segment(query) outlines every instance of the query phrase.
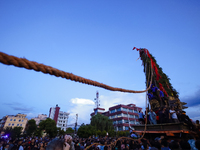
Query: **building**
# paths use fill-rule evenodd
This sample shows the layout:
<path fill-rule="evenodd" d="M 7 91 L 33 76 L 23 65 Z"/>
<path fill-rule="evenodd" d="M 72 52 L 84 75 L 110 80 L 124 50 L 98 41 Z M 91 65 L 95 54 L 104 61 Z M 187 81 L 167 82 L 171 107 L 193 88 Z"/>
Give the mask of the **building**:
<path fill-rule="evenodd" d="M 32 119 L 36 121 L 36 125 L 39 125 L 40 122 L 47 119 L 48 118 L 46 114 L 39 114 L 38 117 L 32 118 Z"/>
<path fill-rule="evenodd" d="M 14 116 L 15 115 L 9 115 L 2 118 L 0 124 L 1 129 L 8 127 L 13 127 L 11 128 L 16 127 L 20 127 L 24 128 L 22 130 L 23 133 L 24 131 L 28 120 L 29 119 L 25 117 L 28 115 L 18 113 L 18 114 Z"/>
<path fill-rule="evenodd" d="M 100 108 L 95 108 L 93 113 L 91 113 L 91 117 L 95 115 L 95 113 L 99 113 L 101 114 L 109 117 L 109 119 L 113 120 L 113 126 L 115 127 L 116 131 L 129 130 L 129 124 L 130 122 L 130 126 L 137 124 L 139 124 L 138 116 L 138 112 L 142 110 L 142 108 L 138 107 L 137 108 L 135 104 L 122 105 L 124 104 L 120 104 L 109 108 L 109 111 L 104 112 L 102 111 L 106 109 Z"/>
<path fill-rule="evenodd" d="M 69 114 L 69 113 L 61 111 L 60 110 L 60 106 L 59 108 L 57 104 L 56 107 L 51 107 L 49 113 L 49 118 L 53 119 L 54 121 L 55 119 L 56 125 L 56 126 L 62 128 L 60 129 L 66 131 L 67 127 L 68 120 Z"/>

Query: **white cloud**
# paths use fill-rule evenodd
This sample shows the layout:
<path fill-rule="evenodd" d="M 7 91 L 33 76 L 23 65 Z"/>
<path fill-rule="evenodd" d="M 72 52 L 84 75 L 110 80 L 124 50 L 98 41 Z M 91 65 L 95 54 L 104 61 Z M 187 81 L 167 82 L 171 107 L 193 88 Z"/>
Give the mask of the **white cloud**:
<path fill-rule="evenodd" d="M 27 118 L 29 119 L 34 118 L 38 116 L 38 114 L 43 114 L 41 113 L 27 113 Z"/>
<path fill-rule="evenodd" d="M 200 110 L 200 105 L 195 105 L 197 106 L 188 107 L 190 108 L 185 109 L 186 113 L 186 115 L 188 115 L 193 121 L 200 120 L 200 112 L 199 114 Z"/>
<path fill-rule="evenodd" d="M 94 102 L 93 101 L 89 99 L 78 98 L 74 98 L 72 100 L 71 98 L 71 102 L 74 104 L 78 104 L 89 105 L 94 105 Z"/>

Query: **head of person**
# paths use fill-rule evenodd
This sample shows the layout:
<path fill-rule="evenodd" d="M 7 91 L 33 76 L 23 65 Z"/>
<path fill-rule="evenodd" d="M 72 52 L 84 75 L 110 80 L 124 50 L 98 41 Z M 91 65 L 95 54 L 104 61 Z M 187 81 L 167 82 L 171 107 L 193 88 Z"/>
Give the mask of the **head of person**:
<path fill-rule="evenodd" d="M 56 138 L 54 139 L 50 142 L 48 144 L 46 148 L 46 150 L 69 150 L 70 147 L 68 143 L 65 142 L 65 139 L 60 139 Z"/>
<path fill-rule="evenodd" d="M 71 144 L 72 140 L 72 137 L 69 135 L 65 135 L 64 140 L 65 138 L 65 142 L 68 142 L 66 143 Z"/>

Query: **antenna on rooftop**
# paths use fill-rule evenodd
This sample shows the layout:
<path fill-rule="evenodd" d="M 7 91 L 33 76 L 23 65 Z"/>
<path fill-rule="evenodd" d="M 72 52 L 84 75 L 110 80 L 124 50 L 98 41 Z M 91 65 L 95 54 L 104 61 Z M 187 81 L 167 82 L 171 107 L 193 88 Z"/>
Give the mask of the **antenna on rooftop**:
<path fill-rule="evenodd" d="M 97 101 L 95 102 L 97 110 L 99 108 L 100 104 L 99 96 L 99 92 L 97 90 L 96 94 L 96 98 L 93 100 Z"/>

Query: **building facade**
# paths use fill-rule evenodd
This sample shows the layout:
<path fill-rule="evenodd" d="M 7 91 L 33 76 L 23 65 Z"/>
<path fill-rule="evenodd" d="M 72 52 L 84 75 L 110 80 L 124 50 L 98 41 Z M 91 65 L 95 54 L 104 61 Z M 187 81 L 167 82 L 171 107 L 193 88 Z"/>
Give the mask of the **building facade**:
<path fill-rule="evenodd" d="M 46 114 L 39 114 L 38 117 L 32 118 L 32 119 L 36 121 L 36 125 L 39 125 L 40 122 L 47 119 L 48 118 Z"/>
<path fill-rule="evenodd" d="M 142 108 L 138 107 L 137 108 L 135 104 L 131 104 L 125 105 L 121 104 L 109 108 L 109 111 L 103 112 L 97 112 L 101 114 L 109 117 L 109 119 L 113 120 L 113 125 L 116 131 L 130 130 L 129 129 L 129 123 L 130 125 L 131 126 L 137 124 L 139 124 L 138 116 L 138 112 L 142 110 Z M 95 115 L 95 113 L 94 111 L 91 115 L 91 117 Z"/>
<path fill-rule="evenodd" d="M 3 117 L 0 123 L 1 129 L 8 127 L 13 127 L 11 128 L 18 127 L 22 127 L 22 132 L 24 132 L 28 119 L 28 118 L 25 117 L 28 115 L 24 114 L 20 114 L 20 113 L 18 114 L 14 116 L 15 115 L 10 115 Z"/>
<path fill-rule="evenodd" d="M 67 127 L 68 120 L 69 116 L 69 113 L 61 111 L 60 110 L 60 106 L 59 108 L 57 104 L 56 107 L 51 107 L 49 113 L 49 118 L 53 119 L 54 121 L 55 119 L 56 125 L 56 126 L 62 128 L 60 129 L 66 131 Z"/>

